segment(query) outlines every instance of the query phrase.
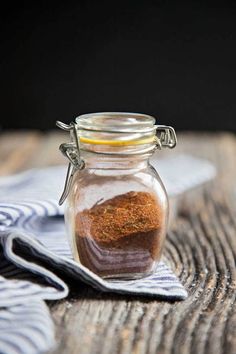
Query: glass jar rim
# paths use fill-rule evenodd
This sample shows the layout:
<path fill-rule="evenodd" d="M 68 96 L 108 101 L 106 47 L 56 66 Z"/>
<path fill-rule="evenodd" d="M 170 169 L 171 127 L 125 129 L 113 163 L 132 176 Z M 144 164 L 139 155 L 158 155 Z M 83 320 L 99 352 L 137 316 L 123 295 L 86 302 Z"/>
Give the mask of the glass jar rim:
<path fill-rule="evenodd" d="M 135 132 L 137 129 L 137 132 L 149 132 L 155 130 L 155 118 L 149 115 L 139 113 L 123 112 L 101 112 L 97 113 L 92 113 L 80 115 L 75 119 L 76 124 L 78 129 L 83 130 L 99 131 L 110 132 Z"/>

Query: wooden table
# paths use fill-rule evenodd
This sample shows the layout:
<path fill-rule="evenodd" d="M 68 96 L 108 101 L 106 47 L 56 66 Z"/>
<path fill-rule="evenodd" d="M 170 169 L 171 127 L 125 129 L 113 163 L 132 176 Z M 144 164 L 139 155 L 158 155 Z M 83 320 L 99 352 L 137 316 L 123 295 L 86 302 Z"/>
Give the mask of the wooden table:
<path fill-rule="evenodd" d="M 184 151 L 193 155 L 206 158 L 214 162 L 218 169 L 218 176 L 215 181 L 197 191 L 189 193 L 181 199 L 179 216 L 169 232 L 165 248 L 165 256 L 188 291 L 189 295 L 187 301 L 171 303 L 149 299 L 100 293 L 86 286 L 71 282 L 71 294 L 66 300 L 49 303 L 56 326 L 58 346 L 51 354 L 64 354 L 157 353 L 176 353 L 180 354 L 195 353 L 217 354 L 222 353 L 236 353 L 236 308 L 235 304 L 236 274 L 235 270 L 236 246 L 236 141 L 235 135 L 224 133 L 211 134 L 203 133 L 186 133 L 178 135 L 179 143 L 175 151 L 167 152 L 172 154 Z M 27 168 L 65 163 L 58 150 L 58 145 L 67 139 L 65 135 L 55 132 L 45 134 L 37 132 L 8 132 L 0 135 L 0 174 L 4 175 L 22 170 Z"/>

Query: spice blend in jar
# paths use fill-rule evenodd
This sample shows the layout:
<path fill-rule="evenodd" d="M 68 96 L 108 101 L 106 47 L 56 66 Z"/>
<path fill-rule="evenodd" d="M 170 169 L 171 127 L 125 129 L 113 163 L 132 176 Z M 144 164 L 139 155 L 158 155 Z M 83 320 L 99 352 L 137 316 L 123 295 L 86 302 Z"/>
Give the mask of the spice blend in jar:
<path fill-rule="evenodd" d="M 160 259 L 166 234 L 168 218 L 168 200 L 165 189 L 159 176 L 149 163 L 149 159 L 155 150 L 165 147 L 173 148 L 176 143 L 176 136 L 172 127 L 155 125 L 155 119 L 150 116 L 132 113 L 114 113 L 109 112 L 91 114 L 79 116 L 75 122 L 69 125 L 59 122 L 59 126 L 72 134 L 70 143 L 61 144 L 60 149 L 69 160 L 69 164 L 64 191 L 60 200 L 60 204 L 68 197 L 65 219 L 74 259 L 93 272 L 104 278 L 112 278 L 129 279 L 143 277 L 155 271 L 157 264 Z"/>
<path fill-rule="evenodd" d="M 163 215 L 163 210 L 158 204 L 155 196 L 149 193 L 148 192 L 130 192 L 115 197 L 91 208 L 78 213 L 76 216 L 75 227 L 76 246 L 81 263 L 97 274 L 104 277 L 115 276 L 121 276 L 124 274 L 131 274 L 136 275 L 150 273 L 155 263 L 160 258 L 164 236 L 163 229 L 165 225 Z"/>

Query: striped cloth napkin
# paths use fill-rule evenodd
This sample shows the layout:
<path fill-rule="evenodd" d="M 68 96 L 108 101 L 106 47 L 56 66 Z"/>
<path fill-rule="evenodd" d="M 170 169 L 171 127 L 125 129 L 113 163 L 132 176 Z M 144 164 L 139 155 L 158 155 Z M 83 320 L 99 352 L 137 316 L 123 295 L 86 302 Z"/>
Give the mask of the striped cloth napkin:
<path fill-rule="evenodd" d="M 187 297 L 187 293 L 174 274 L 162 261 L 155 274 L 139 280 L 121 281 L 117 280 L 113 281 L 104 280 L 97 276 L 86 268 L 73 261 L 70 249 L 65 234 L 63 215 L 63 207 L 58 207 L 58 199 L 64 182 L 65 172 L 65 166 L 42 169 L 35 169 L 13 176 L 0 178 L 0 353 L 15 354 L 27 354 L 42 353 L 55 346 L 54 325 L 44 300 L 51 300 L 62 299 L 68 295 L 68 287 L 63 279 L 69 276 L 76 281 L 85 283 L 100 291 L 126 294 L 129 295 L 150 296 L 167 300 L 182 300 Z M 215 169 L 209 162 L 182 155 L 174 159 L 173 163 L 168 159 L 158 161 L 158 170 L 167 187 L 170 196 L 177 195 L 189 188 L 211 179 L 215 174 Z M 182 167 L 177 162 L 178 170 L 189 171 L 189 166 L 194 173 L 188 174 L 186 178 L 174 171 L 177 158 Z M 155 167 L 155 159 L 152 163 Z"/>

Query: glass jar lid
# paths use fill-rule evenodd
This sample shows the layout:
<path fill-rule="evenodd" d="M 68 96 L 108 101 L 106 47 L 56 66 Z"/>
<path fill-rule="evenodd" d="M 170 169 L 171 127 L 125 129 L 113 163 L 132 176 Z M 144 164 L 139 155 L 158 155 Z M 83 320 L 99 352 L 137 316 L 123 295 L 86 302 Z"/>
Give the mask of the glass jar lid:
<path fill-rule="evenodd" d="M 71 140 L 69 143 L 61 143 L 60 148 L 61 152 L 68 158 L 69 162 L 68 170 L 66 178 L 65 187 L 59 203 L 62 204 L 69 192 L 73 176 L 76 170 L 84 169 L 85 163 L 81 157 L 81 150 L 102 154 L 115 154 L 123 156 L 126 155 L 151 154 L 155 149 L 165 147 L 174 148 L 177 141 L 175 132 L 172 127 L 161 125 L 156 125 L 154 117 L 148 115 L 135 113 L 115 112 L 103 112 L 101 113 L 94 113 L 81 115 L 68 125 L 61 122 L 57 121 L 57 126 L 66 131 L 70 132 Z"/>
<path fill-rule="evenodd" d="M 140 145 L 153 143 L 155 147 L 156 139 L 156 129 L 154 117 L 148 116 L 148 115 L 133 113 L 106 112 L 102 113 L 95 113 L 82 115 L 76 118 L 77 133 L 81 144 L 105 145 L 114 146 L 119 146 Z M 87 147 L 85 146 L 81 146 L 82 149 Z"/>

